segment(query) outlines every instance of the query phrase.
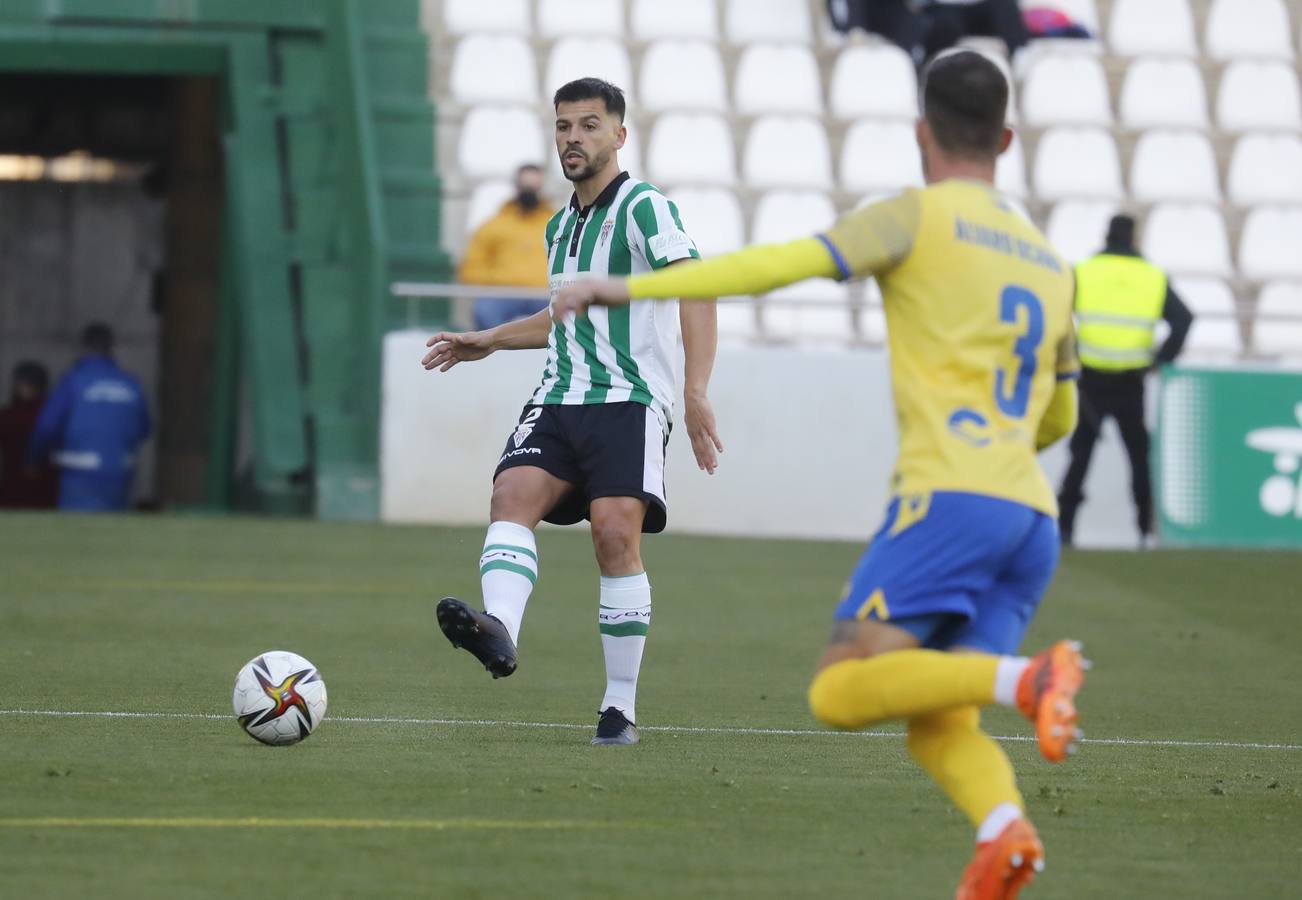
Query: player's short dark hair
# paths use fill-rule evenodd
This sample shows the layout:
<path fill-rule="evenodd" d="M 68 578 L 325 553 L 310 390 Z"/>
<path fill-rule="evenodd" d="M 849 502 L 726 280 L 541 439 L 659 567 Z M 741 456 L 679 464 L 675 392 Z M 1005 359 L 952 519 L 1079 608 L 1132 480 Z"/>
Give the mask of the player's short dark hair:
<path fill-rule="evenodd" d="M 999 154 L 1009 97 L 1009 84 L 1002 71 L 993 62 L 977 52 L 964 50 L 940 56 L 931 62 L 923 73 L 922 112 L 941 148 L 957 157 L 981 160 L 992 159 Z"/>
<path fill-rule="evenodd" d="M 569 82 L 558 89 L 554 96 L 554 108 L 565 102 L 575 102 L 583 100 L 600 99 L 604 102 L 607 112 L 617 117 L 621 122 L 625 119 L 626 105 L 623 91 L 618 87 L 604 80 L 593 77 L 586 77 Z"/>
<path fill-rule="evenodd" d="M 13 371 L 13 381 L 15 385 L 24 384 L 33 388 L 42 394 L 48 390 L 49 378 L 48 370 L 39 362 L 28 360 L 17 363 Z"/>
<path fill-rule="evenodd" d="M 84 329 L 81 336 L 81 345 L 84 350 L 94 353 L 109 353 L 113 346 L 113 331 L 108 325 L 101 322 L 96 322 L 87 325 Z"/>

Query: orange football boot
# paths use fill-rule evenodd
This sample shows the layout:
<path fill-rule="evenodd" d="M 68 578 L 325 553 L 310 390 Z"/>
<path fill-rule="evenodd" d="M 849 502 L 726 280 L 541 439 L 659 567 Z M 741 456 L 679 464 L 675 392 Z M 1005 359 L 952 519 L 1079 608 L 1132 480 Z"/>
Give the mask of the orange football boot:
<path fill-rule="evenodd" d="M 974 858 L 965 871 L 957 891 L 956 900 L 1015 900 L 1021 889 L 1030 883 L 1036 874 L 1044 870 L 1044 849 L 1033 826 L 1027 820 L 1019 818 L 1009 823 L 995 839 L 977 844 Z"/>
<path fill-rule="evenodd" d="M 1079 642 L 1064 640 L 1054 644 L 1034 657 L 1020 679 L 1016 691 L 1017 706 L 1023 714 L 1035 724 L 1040 750 L 1048 761 L 1058 763 L 1076 751 L 1077 743 L 1083 735 L 1076 725 L 1078 717 L 1074 699 L 1084 681 L 1086 671 L 1091 664 L 1081 656 L 1082 646 Z"/>

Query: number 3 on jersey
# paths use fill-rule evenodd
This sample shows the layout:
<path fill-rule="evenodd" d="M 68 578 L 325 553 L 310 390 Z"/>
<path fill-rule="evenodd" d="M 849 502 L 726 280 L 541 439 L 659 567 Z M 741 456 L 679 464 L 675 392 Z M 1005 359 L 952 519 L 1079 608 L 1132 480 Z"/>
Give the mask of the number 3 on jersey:
<path fill-rule="evenodd" d="M 1044 336 L 1044 317 L 1042 303 L 1034 293 L 1024 287 L 1010 285 L 1004 288 L 1000 298 L 1000 317 L 1002 322 L 1022 326 L 1025 330 L 1017 339 L 1012 350 L 1017 360 L 1017 370 L 1010 387 L 1007 369 L 1001 368 L 995 374 L 995 400 L 1000 412 L 1012 418 L 1023 418 L 1027 413 L 1033 380 L 1037 367 L 1037 352 Z"/>

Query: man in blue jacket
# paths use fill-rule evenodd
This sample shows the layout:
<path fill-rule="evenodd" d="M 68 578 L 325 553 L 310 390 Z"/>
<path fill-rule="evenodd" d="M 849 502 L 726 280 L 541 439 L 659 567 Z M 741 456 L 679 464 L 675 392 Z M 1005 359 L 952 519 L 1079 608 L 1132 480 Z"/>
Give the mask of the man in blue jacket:
<path fill-rule="evenodd" d="M 112 357 L 113 334 L 109 326 L 98 323 L 87 326 L 82 335 L 82 355 L 57 385 L 43 407 L 29 444 L 29 462 L 35 465 L 51 454 L 60 471 L 59 509 L 75 511 L 110 511 L 127 509 L 137 449 L 152 430 L 145 395 L 137 379 L 119 367 Z"/>

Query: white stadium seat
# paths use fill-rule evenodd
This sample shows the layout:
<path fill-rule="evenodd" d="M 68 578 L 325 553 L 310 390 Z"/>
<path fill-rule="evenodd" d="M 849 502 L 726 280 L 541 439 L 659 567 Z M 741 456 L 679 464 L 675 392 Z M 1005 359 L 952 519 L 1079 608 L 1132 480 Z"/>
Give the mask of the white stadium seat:
<path fill-rule="evenodd" d="M 854 123 L 848 133 L 843 144 L 840 162 L 841 185 L 847 189 L 857 191 L 886 192 L 923 184 L 920 153 L 917 146 L 914 127 L 903 123 L 865 120 Z"/>
<path fill-rule="evenodd" d="M 1224 220 L 1218 208 L 1207 204 L 1159 204 L 1151 210 L 1143 230 L 1143 253 L 1155 264 L 1174 274 L 1229 277 L 1232 273 L 1229 244 Z"/>
<path fill-rule="evenodd" d="M 824 338 L 844 341 L 853 337 L 853 325 L 848 302 L 848 291 L 845 285 L 826 279 L 812 279 L 774 292 L 763 301 L 763 318 L 765 334 L 773 339 Z M 756 207 L 752 243 L 778 243 L 809 236 L 827 230 L 837 219 L 835 208 L 826 195 L 815 192 L 776 191 L 763 196 Z M 801 308 L 800 301 L 809 301 L 809 306 Z"/>
<path fill-rule="evenodd" d="M 702 41 L 660 41 L 648 48 L 642 61 L 639 85 L 642 106 L 649 111 L 678 111 L 694 110 L 725 111 L 729 108 L 723 64 L 716 45 Z"/>
<path fill-rule="evenodd" d="M 467 237 L 496 214 L 507 201 L 511 200 L 515 193 L 515 188 L 512 181 L 497 179 L 479 183 L 472 192 L 467 206 L 465 224 Z"/>
<path fill-rule="evenodd" d="M 1021 138 L 1015 134 L 1007 150 L 998 157 L 996 168 L 996 187 L 1002 192 L 1014 198 L 1024 198 L 1027 193 L 1026 169 Z"/>
<path fill-rule="evenodd" d="M 915 119 L 918 113 L 917 84 L 914 65 L 906 53 L 895 45 L 881 44 L 866 46 L 850 46 L 840 52 L 832 70 L 829 91 L 829 103 L 834 116 L 844 119 L 871 117 Z"/>
<path fill-rule="evenodd" d="M 633 178 L 645 179 L 646 175 L 641 150 L 640 130 L 635 127 L 631 118 L 626 118 L 624 123 L 627 133 L 624 146 L 619 151 L 619 161 L 622 169 L 630 174 Z"/>
<path fill-rule="evenodd" d="M 756 44 L 747 47 L 742 53 L 735 75 L 735 110 L 743 116 L 771 112 L 814 114 L 822 111 L 822 92 L 821 79 L 814 55 L 807 46 Z"/>
<path fill-rule="evenodd" d="M 540 163 L 544 158 L 544 142 L 540 118 L 532 108 L 480 106 L 470 110 L 462 125 L 458 149 L 458 160 L 461 173 L 470 178 L 513 177 L 518 166 L 525 163 Z"/>
<path fill-rule="evenodd" d="M 1255 280 L 1302 279 L 1302 207 L 1257 207 L 1250 212 L 1244 224 L 1239 247 L 1240 270 L 1245 277 Z"/>
<path fill-rule="evenodd" d="M 1234 149 L 1229 168 L 1227 187 L 1231 201 L 1240 206 L 1247 206 L 1274 203 L 1302 203 L 1302 139 L 1295 135 L 1281 134 L 1249 134 L 1239 139 Z"/>
<path fill-rule="evenodd" d="M 1222 359 L 1241 355 L 1243 347 L 1241 331 L 1237 318 L 1234 294 L 1225 282 L 1217 278 L 1171 278 L 1171 287 L 1194 314 L 1194 322 L 1185 344 L 1183 358 Z"/>
<path fill-rule="evenodd" d="M 1102 250 L 1109 221 L 1118 211 L 1117 203 L 1109 201 L 1063 201 L 1055 206 L 1049 216 L 1046 228 L 1046 236 L 1050 244 L 1064 259 L 1073 264 L 1096 254 Z"/>
<path fill-rule="evenodd" d="M 521 36 L 485 33 L 468 35 L 458 42 L 453 53 L 450 74 L 450 91 L 453 101 L 467 105 L 486 103 L 509 103 L 532 104 L 538 101 L 538 82 L 533 50 Z"/>
<path fill-rule="evenodd" d="M 727 0 L 725 19 L 727 39 L 733 44 L 743 44 L 757 42 L 791 41 L 808 44 L 812 42 L 812 31 L 808 0 Z"/>
<path fill-rule="evenodd" d="M 661 116 L 656 122 L 650 138 L 646 156 L 646 166 L 649 176 L 658 183 L 688 183 L 710 185 L 733 185 L 736 181 L 736 157 L 731 130 L 724 119 L 718 115 L 693 113 L 670 113 Z"/>
<path fill-rule="evenodd" d="M 1131 170 L 1131 196 L 1137 201 L 1146 203 L 1167 200 L 1200 201 L 1219 203 L 1221 199 L 1215 156 L 1210 141 L 1202 132 L 1152 131 L 1142 135 L 1135 148 Z"/>
<path fill-rule="evenodd" d="M 631 13 L 632 36 L 641 41 L 649 41 L 667 38 L 692 38 L 714 41 L 718 39 L 717 11 L 715 3 L 696 0 L 634 0 Z"/>
<path fill-rule="evenodd" d="M 1120 97 L 1119 110 L 1122 123 L 1132 129 L 1163 127 L 1183 127 L 1206 129 L 1209 123 L 1206 88 L 1199 68 L 1193 61 L 1184 59 L 1148 59 L 1135 60 L 1127 70 Z"/>
<path fill-rule="evenodd" d="M 1125 56 L 1159 55 L 1193 56 L 1197 54 L 1193 17 L 1188 0 L 1114 0 L 1107 39 L 1113 53 Z"/>
<path fill-rule="evenodd" d="M 600 35 L 623 38 L 624 34 L 623 12 L 624 0 L 537 0 L 537 12 L 538 32 L 544 38 L 558 38 L 577 35 Z M 486 6 L 497 6 L 496 0 L 489 2 L 480 1 Z"/>
<path fill-rule="evenodd" d="M 1259 295 L 1253 329 L 1254 347 L 1261 354 L 1294 357 L 1302 356 L 1302 282 L 1275 282 L 1265 286 Z"/>
<path fill-rule="evenodd" d="M 1042 135 L 1036 154 L 1033 179 L 1036 192 L 1041 200 L 1052 201 L 1062 199 L 1120 199 L 1124 194 L 1117 148 L 1111 134 L 1101 129 L 1079 128 L 1053 128 Z"/>
<path fill-rule="evenodd" d="M 686 230 L 693 237 L 702 256 L 714 256 L 740 249 L 745 244 L 744 219 L 740 205 L 734 192 L 728 189 L 711 187 L 680 187 L 668 192 L 667 196 L 677 204 Z"/>
<path fill-rule="evenodd" d="M 1038 58 L 1027 73 L 1022 92 L 1022 113 L 1027 124 L 1036 127 L 1059 125 L 1110 125 L 1112 120 L 1108 85 L 1101 62 L 1092 56 L 1079 54 L 1058 54 Z"/>
<path fill-rule="evenodd" d="M 830 151 L 827 135 L 820 121 L 811 117 L 780 115 L 769 115 L 757 119 L 752 126 L 746 142 L 743 159 L 743 176 L 749 186 L 760 188 L 830 188 L 833 184 Z"/>
<path fill-rule="evenodd" d="M 479 0 L 443 0 L 444 25 L 449 34 L 464 34 L 474 32 L 508 32 L 524 34 L 529 31 L 529 0 L 496 0 L 492 4 Z"/>
<path fill-rule="evenodd" d="M 1293 57 L 1288 11 L 1283 0 L 1214 0 L 1207 18 L 1205 33 L 1205 43 L 1208 55 L 1218 61 L 1244 57 L 1272 57 L 1291 61 Z"/>
<path fill-rule="evenodd" d="M 566 37 L 556 42 L 552 48 L 548 62 L 544 84 L 548 102 L 559 87 L 573 80 L 590 76 L 601 78 L 621 88 L 631 104 L 634 94 L 632 68 L 624 43 L 608 37 Z"/>
<path fill-rule="evenodd" d="M 1282 62 L 1239 61 L 1230 64 L 1223 73 L 1217 100 L 1217 120 L 1223 130 L 1234 132 L 1254 130 L 1302 130 L 1302 102 L 1296 73 L 1292 67 Z"/>

